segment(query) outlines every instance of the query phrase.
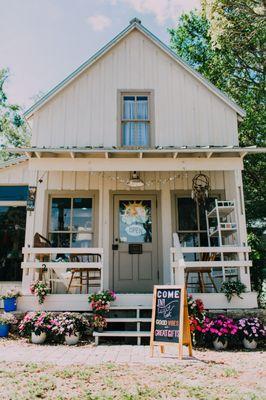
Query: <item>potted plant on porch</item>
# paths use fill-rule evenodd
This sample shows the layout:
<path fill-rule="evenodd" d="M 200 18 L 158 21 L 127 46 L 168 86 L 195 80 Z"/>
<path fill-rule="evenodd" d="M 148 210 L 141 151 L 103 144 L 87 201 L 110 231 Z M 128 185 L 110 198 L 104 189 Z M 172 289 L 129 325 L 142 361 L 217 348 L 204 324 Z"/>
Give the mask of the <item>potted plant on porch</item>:
<path fill-rule="evenodd" d="M 227 317 L 223 315 L 220 315 L 215 318 L 210 318 L 206 317 L 204 323 L 203 330 L 202 328 L 202 333 L 204 333 L 206 337 L 209 337 L 212 341 L 215 350 L 222 350 L 227 348 L 229 338 L 237 334 L 238 330 L 238 326 L 234 323 L 233 319 Z"/>
<path fill-rule="evenodd" d="M 25 315 L 19 326 L 19 332 L 23 335 L 30 336 L 32 343 L 37 344 L 43 344 L 46 339 L 47 333 L 51 332 L 52 328 L 52 314 L 48 312 L 42 312 L 30 312 Z"/>
<path fill-rule="evenodd" d="M 238 328 L 239 336 L 245 348 L 251 350 L 256 349 L 258 341 L 263 339 L 266 335 L 266 331 L 261 321 L 256 317 L 252 317 L 248 318 L 243 318 L 238 321 Z"/>
<path fill-rule="evenodd" d="M 14 288 L 7 290 L 5 294 L 0 296 L 0 299 L 2 299 L 4 303 L 4 310 L 5 312 L 9 312 L 16 311 L 17 307 L 17 296 L 18 298 L 21 294 L 20 291 Z"/>
<path fill-rule="evenodd" d="M 52 331 L 55 335 L 60 337 L 64 337 L 65 343 L 68 345 L 73 345 L 77 344 L 81 336 L 90 326 L 89 321 L 85 317 L 80 314 L 76 313 L 65 312 L 65 313 L 60 314 L 51 321 L 52 325 Z"/>
<path fill-rule="evenodd" d="M 9 333 L 10 325 L 12 324 L 16 324 L 17 322 L 17 321 L 13 314 L 4 312 L 6 313 L 4 313 L 0 314 L 0 337 L 7 337 Z"/>
<path fill-rule="evenodd" d="M 105 291 L 90 294 L 88 297 L 88 302 L 90 303 L 93 314 L 93 327 L 97 329 L 99 331 L 101 331 L 107 326 L 106 317 L 109 312 L 110 307 L 110 303 L 116 299 L 116 295 L 113 291 L 109 290 L 105 290 Z"/>
<path fill-rule="evenodd" d="M 234 281 L 232 280 L 230 280 L 223 283 L 221 287 L 221 292 L 224 293 L 228 301 L 229 302 L 230 302 L 233 296 L 237 296 L 238 298 L 242 299 L 241 294 L 245 292 L 246 290 L 246 285 L 242 283 L 242 282 L 238 280 Z"/>

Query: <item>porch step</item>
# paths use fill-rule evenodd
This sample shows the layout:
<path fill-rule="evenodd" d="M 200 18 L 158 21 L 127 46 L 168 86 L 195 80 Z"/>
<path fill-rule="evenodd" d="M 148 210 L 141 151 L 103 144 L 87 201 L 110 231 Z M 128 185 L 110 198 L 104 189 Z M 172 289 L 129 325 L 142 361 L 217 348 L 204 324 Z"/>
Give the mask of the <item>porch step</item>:
<path fill-rule="evenodd" d="M 137 322 L 149 323 L 151 322 L 151 318 L 130 318 L 117 317 L 113 318 L 108 318 L 106 319 L 107 323 L 139 323 Z"/>
<path fill-rule="evenodd" d="M 95 337 L 95 344 L 98 345 L 99 343 L 99 338 L 102 337 L 123 337 L 121 338 L 130 337 L 136 337 L 138 340 L 138 345 L 142 344 L 141 343 L 141 338 L 144 337 L 150 337 L 150 331 L 105 331 L 103 332 L 93 332 L 93 336 Z"/>

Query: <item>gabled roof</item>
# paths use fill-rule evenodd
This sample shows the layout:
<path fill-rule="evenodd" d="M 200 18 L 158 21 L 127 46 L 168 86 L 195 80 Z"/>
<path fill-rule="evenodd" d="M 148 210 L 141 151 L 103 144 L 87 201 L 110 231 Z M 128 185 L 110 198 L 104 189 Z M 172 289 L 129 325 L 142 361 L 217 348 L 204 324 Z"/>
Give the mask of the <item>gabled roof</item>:
<path fill-rule="evenodd" d="M 24 113 L 25 117 L 29 117 L 42 106 L 77 77 L 88 67 L 94 63 L 131 32 L 136 29 L 142 33 L 163 51 L 167 54 L 211 91 L 243 118 L 245 115 L 245 111 L 241 108 L 225 94 L 217 88 L 178 56 L 165 44 L 146 28 L 142 25 L 140 19 L 135 18 L 130 21 L 130 24 L 101 49 L 79 67 L 34 104 Z"/>

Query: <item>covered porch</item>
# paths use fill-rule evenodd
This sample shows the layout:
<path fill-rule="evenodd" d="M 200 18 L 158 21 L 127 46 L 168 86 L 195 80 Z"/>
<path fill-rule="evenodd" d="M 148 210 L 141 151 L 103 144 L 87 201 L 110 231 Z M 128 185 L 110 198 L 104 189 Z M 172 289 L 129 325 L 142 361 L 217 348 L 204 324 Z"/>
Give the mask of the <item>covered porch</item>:
<path fill-rule="evenodd" d="M 256 293 L 251 292 L 249 269 L 252 265 L 248 258 L 249 249 L 247 242 L 241 171 L 243 167 L 243 156 L 248 152 L 238 148 L 190 148 L 132 149 L 73 149 L 32 148 L 27 150 L 32 178 L 30 186 L 36 187 L 35 210 L 27 212 L 27 223 L 24 253 L 22 289 L 24 295 L 19 302 L 21 310 L 36 307 L 37 302 L 29 291 L 30 283 L 40 276 L 40 271 L 45 268 L 44 276 L 51 281 L 51 293 L 45 301 L 45 309 L 88 310 L 87 291 L 112 289 L 119 293 L 117 306 L 136 305 L 150 306 L 153 284 L 185 284 L 185 269 L 205 266 L 210 267 L 218 292 L 210 285 L 203 291 L 199 284 L 187 289 L 194 297 L 203 299 L 206 308 L 253 308 L 257 306 Z M 230 215 L 229 222 L 234 224 L 235 231 L 221 246 L 214 239 L 208 244 L 208 228 L 204 222 L 205 211 L 210 211 L 215 199 L 234 202 L 234 209 Z M 126 235 L 121 216 L 132 203 L 144 205 L 148 209 L 150 229 L 149 234 L 146 226 L 134 226 L 136 236 Z M 191 195 L 193 177 L 201 171 L 210 179 L 209 205 L 204 210 L 197 206 Z M 222 281 L 237 278 L 246 285 L 247 290 L 242 299 L 237 298 L 228 303 L 223 293 L 219 293 Z M 72 269 L 81 270 L 85 276 L 87 270 L 99 278 L 94 286 L 79 288 L 68 288 Z M 51 241 L 51 248 L 34 248 L 33 239 L 37 231 Z M 64 214 L 72 215 L 58 229 L 58 204 L 63 202 Z M 135 170 L 143 183 L 139 188 L 127 185 Z M 201 259 L 204 253 L 217 253 L 217 258 L 211 261 Z M 197 276 L 190 274 L 189 281 L 196 283 Z M 101 254 L 101 258 L 96 260 L 87 255 Z M 174 239 L 174 233 L 178 233 L 180 245 Z M 45 262 L 40 261 L 39 254 L 45 255 Z M 75 255 L 80 258 L 71 261 Z M 135 249 L 130 245 L 138 244 Z M 67 256 L 60 260 L 62 254 Z"/>

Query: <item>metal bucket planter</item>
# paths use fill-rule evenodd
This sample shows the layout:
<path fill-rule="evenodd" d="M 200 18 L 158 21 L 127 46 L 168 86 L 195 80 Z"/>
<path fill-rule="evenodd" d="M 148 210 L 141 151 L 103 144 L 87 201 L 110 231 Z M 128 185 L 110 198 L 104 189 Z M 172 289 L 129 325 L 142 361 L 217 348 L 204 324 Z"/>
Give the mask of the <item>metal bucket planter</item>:
<path fill-rule="evenodd" d="M 9 328 L 10 328 L 9 324 L 0 324 L 0 337 L 7 337 L 9 333 Z"/>
<path fill-rule="evenodd" d="M 257 343 L 254 339 L 251 341 L 247 340 L 249 339 L 244 338 L 242 343 L 243 343 L 244 348 L 251 350 L 252 350 L 256 349 L 257 345 Z"/>
<path fill-rule="evenodd" d="M 6 298 L 2 301 L 4 301 L 4 310 L 5 312 L 9 312 L 16 311 L 17 307 L 17 301 L 16 297 L 11 297 L 13 298 Z"/>
<path fill-rule="evenodd" d="M 65 343 L 68 345 L 76 345 L 78 342 L 80 338 L 80 334 L 81 333 L 77 332 L 74 334 L 70 335 L 66 334 L 65 337 Z"/>
<path fill-rule="evenodd" d="M 217 350 L 223 350 L 227 348 L 228 342 L 226 338 L 226 340 L 222 342 L 218 336 L 214 341 L 213 339 L 213 345 L 216 351 Z"/>
<path fill-rule="evenodd" d="M 41 333 L 42 334 L 38 335 L 33 332 L 31 334 L 31 342 L 35 344 L 43 344 L 45 342 L 46 338 L 46 334 L 45 332 L 41 332 Z"/>

